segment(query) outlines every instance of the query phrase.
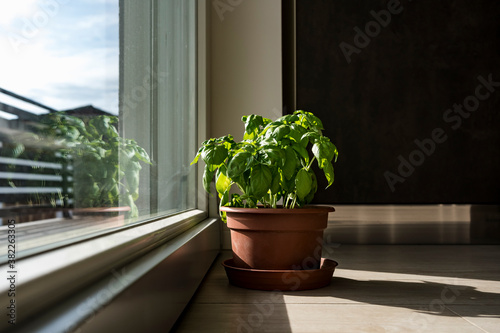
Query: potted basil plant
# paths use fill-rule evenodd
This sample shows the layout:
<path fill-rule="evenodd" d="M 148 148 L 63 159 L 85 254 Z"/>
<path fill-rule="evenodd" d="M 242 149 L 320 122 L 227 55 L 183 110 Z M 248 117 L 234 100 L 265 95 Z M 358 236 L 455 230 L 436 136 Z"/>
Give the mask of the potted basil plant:
<path fill-rule="evenodd" d="M 323 126 L 321 120 L 312 113 L 300 110 L 273 121 L 267 118 L 257 115 L 244 116 L 245 130 L 242 142 L 236 142 L 231 135 L 207 140 L 203 142 L 191 164 L 197 163 L 201 158 L 205 163 L 203 185 L 206 191 L 210 192 L 210 184 L 215 177 L 215 187 L 220 199 L 220 215 L 231 231 L 231 237 L 234 265 L 241 268 L 271 270 L 295 269 L 303 266 L 307 260 L 307 269 L 319 268 L 320 263 L 323 232 L 327 225 L 328 213 L 334 210 L 333 207 L 319 206 L 308 206 L 317 190 L 318 184 L 313 165 L 317 165 L 326 179 L 329 187 L 334 181 L 334 173 L 333 162 L 337 160 L 338 150 L 331 140 L 322 134 Z"/>

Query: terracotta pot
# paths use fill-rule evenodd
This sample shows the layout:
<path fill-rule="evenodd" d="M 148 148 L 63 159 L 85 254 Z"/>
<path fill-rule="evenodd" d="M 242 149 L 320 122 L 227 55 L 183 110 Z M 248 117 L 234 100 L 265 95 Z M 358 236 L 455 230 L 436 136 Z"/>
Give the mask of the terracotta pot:
<path fill-rule="evenodd" d="M 328 213 L 334 211 L 334 207 L 324 206 L 310 206 L 310 207 L 294 209 L 248 208 L 221 207 L 221 210 L 226 212 L 228 229 L 230 228 L 234 266 L 243 268 L 276 270 L 291 269 L 295 270 L 306 269 L 318 269 L 320 265 L 324 229 L 327 227 Z"/>

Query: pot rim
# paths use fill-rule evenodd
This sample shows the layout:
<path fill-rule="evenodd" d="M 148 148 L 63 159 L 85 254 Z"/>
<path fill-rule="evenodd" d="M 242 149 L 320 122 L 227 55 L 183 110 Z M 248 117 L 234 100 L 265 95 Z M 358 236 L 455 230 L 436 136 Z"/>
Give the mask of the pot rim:
<path fill-rule="evenodd" d="M 291 209 L 285 208 L 252 208 L 232 207 L 222 206 L 219 210 L 229 213 L 242 213 L 265 214 L 302 214 L 321 213 L 325 213 L 334 212 L 335 210 L 334 206 L 324 205 L 310 205 L 304 207 Z"/>

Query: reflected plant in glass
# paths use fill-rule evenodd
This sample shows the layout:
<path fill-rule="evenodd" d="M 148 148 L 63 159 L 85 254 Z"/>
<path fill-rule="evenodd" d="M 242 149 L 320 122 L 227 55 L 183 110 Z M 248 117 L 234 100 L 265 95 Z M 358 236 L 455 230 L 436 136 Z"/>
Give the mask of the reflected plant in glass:
<path fill-rule="evenodd" d="M 117 116 L 97 116 L 86 122 L 76 117 L 54 113 L 44 116 L 42 130 L 45 136 L 59 140 L 59 143 L 66 147 L 61 152 L 67 160 L 72 160 L 73 168 L 75 206 L 79 208 L 98 207 L 117 207 L 121 202 L 130 207 L 129 217 L 138 217 L 138 210 L 135 202 L 139 196 L 139 178 L 142 167 L 141 162 L 151 164 L 149 154 L 133 140 L 124 138 L 120 136 L 116 127 L 118 120 Z"/>

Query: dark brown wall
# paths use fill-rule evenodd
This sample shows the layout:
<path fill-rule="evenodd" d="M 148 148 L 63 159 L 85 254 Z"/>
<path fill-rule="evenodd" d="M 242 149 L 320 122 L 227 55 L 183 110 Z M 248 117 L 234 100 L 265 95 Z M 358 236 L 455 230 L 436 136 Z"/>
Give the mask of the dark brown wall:
<path fill-rule="evenodd" d="M 442 1 L 419 0 L 381 1 L 297 0 L 296 14 L 297 52 L 297 108 L 313 112 L 324 120 L 327 135 L 337 144 L 341 156 L 335 166 L 336 180 L 330 189 L 317 193 L 317 203 L 500 203 L 500 2 L 483 0 L 475 1 L 458 0 Z M 377 22 L 371 12 L 380 13 L 392 12 L 389 23 L 386 15 L 384 26 L 370 22 L 371 40 L 355 40 L 357 27 L 363 32 L 370 21 Z M 411 156 L 416 165 L 413 171 L 400 166 L 402 158 L 408 162 Z M 464 107 L 461 116 L 453 110 L 465 101 L 469 103 L 470 112 Z M 427 154 L 417 147 L 415 140 L 426 142 Z M 489 77 L 497 86 L 484 87 Z M 432 150 L 433 133 L 435 142 Z"/>

